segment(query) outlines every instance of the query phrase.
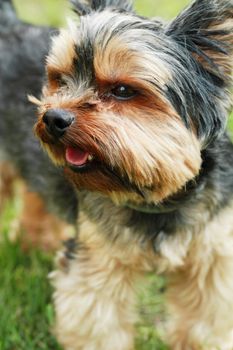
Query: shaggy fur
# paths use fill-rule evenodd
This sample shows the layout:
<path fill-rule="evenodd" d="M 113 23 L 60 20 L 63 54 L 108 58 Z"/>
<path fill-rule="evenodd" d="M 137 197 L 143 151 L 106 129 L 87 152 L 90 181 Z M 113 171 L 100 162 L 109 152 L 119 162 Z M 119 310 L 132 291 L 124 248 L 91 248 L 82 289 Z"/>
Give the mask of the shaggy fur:
<path fill-rule="evenodd" d="M 171 316 L 167 340 L 173 350 L 232 350 L 233 346 L 233 282 L 233 200 L 233 146 L 225 130 L 230 104 L 231 75 L 233 60 L 233 0 L 197 0 L 169 24 L 137 16 L 127 1 L 117 0 L 72 1 L 80 18 L 52 40 L 53 44 L 47 59 L 47 82 L 44 87 L 41 99 L 31 98 L 38 106 L 38 120 L 35 126 L 36 133 L 55 165 L 62 169 L 72 185 L 79 201 L 78 239 L 68 243 L 66 251 L 58 256 L 59 269 L 50 275 L 56 290 L 54 296 L 56 311 L 56 334 L 66 350 L 132 350 L 134 346 L 133 338 L 135 281 L 148 271 L 156 271 L 168 276 L 169 285 L 167 298 Z"/>
<path fill-rule="evenodd" d="M 47 62 L 48 82 L 44 88 L 41 100 L 33 100 L 39 105 L 39 119 L 34 130 L 55 164 L 63 168 L 68 179 L 72 182 L 80 200 L 79 234 L 77 247 L 73 247 L 71 259 L 61 256 L 60 269 L 51 275 L 56 289 L 54 297 L 56 309 L 58 338 L 67 350 L 128 350 L 133 349 L 133 325 L 135 318 L 133 311 L 135 280 L 148 270 L 162 272 L 169 277 L 168 299 L 171 312 L 168 341 L 173 350 L 217 349 L 230 350 L 233 346 L 233 282 L 233 221 L 232 217 L 233 171 L 233 146 L 224 130 L 230 105 L 230 90 L 233 55 L 233 0 L 197 0 L 173 21 L 165 24 L 137 16 L 132 10 L 130 4 L 122 1 L 75 2 L 80 18 L 80 24 L 73 23 L 55 38 Z"/>

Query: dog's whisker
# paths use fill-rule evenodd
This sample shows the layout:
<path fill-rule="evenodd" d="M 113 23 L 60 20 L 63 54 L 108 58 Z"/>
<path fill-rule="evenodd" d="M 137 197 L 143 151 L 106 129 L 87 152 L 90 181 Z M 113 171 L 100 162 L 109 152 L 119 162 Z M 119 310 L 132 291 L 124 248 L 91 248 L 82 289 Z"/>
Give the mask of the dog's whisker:
<path fill-rule="evenodd" d="M 28 100 L 32 103 L 39 107 L 43 105 L 42 101 L 35 97 L 36 96 L 31 95 L 27 95 Z"/>

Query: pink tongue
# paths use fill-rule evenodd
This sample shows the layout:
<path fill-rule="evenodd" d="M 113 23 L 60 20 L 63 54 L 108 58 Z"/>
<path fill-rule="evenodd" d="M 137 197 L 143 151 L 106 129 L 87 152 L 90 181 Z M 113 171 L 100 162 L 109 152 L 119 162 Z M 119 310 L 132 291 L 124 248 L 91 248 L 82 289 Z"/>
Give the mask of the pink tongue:
<path fill-rule="evenodd" d="M 66 161 L 71 164 L 73 165 L 80 166 L 85 164 L 86 163 L 87 163 L 89 153 L 84 151 L 83 150 L 79 148 L 67 147 L 66 152 Z"/>

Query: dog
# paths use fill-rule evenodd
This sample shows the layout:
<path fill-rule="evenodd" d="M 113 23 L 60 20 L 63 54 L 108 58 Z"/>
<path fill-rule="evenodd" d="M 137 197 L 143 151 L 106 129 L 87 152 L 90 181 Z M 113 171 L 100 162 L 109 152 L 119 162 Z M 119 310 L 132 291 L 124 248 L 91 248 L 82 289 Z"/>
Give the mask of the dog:
<path fill-rule="evenodd" d="M 232 208 L 233 186 L 233 146 L 226 131 L 227 116 L 231 106 L 231 80 L 233 57 L 233 0 L 196 0 L 170 23 L 137 16 L 128 0 L 91 0 L 82 2 L 73 0 L 73 4 L 79 18 L 54 38 L 47 60 L 47 80 L 40 99 L 31 96 L 30 100 L 38 106 L 38 120 L 35 126 L 35 133 L 55 165 L 73 187 L 79 203 L 78 228 L 77 240 L 70 241 L 65 250 L 58 255 L 58 269 L 50 275 L 55 288 L 54 299 L 56 311 L 56 335 L 66 350 L 132 350 L 134 346 L 135 300 L 135 284 L 147 272 L 163 273 L 168 279 L 167 299 L 170 316 L 167 341 L 173 350 L 221 349 L 229 350 L 233 349 L 233 212 Z M 62 201 L 68 205 L 70 198 L 66 195 Z"/>

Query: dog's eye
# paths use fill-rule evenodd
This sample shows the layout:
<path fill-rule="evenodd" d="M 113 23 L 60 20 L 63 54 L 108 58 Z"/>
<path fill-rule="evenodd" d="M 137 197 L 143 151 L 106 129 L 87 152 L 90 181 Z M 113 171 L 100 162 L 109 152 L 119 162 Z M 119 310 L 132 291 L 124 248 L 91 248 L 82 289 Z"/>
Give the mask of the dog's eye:
<path fill-rule="evenodd" d="M 125 85 L 119 85 L 115 87 L 111 90 L 111 95 L 117 99 L 122 100 L 127 100 L 131 99 L 137 95 L 136 89 L 135 91 L 132 87 Z"/>

